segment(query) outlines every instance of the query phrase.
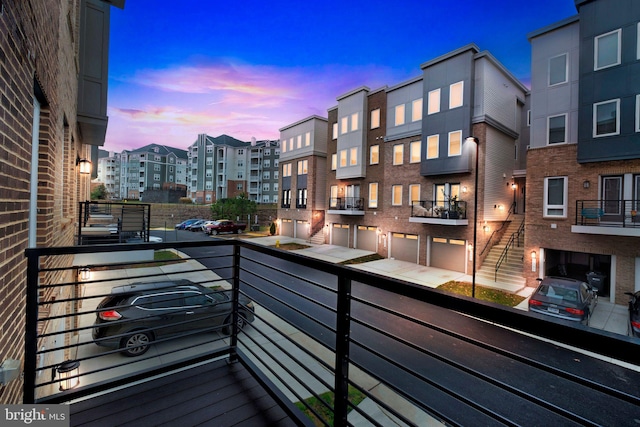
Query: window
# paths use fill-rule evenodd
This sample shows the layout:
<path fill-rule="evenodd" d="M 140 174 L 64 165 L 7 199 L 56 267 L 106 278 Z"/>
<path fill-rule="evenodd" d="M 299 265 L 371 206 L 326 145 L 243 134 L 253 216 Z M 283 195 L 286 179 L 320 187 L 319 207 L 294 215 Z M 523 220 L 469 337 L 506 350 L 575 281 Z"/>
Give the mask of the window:
<path fill-rule="evenodd" d="M 337 154 L 335 153 L 331 155 L 331 170 L 336 170 L 337 168 Z"/>
<path fill-rule="evenodd" d="M 243 173 L 242 171 L 238 171 L 237 174 L 237 179 L 243 179 Z"/>
<path fill-rule="evenodd" d="M 566 134 L 567 130 L 566 125 L 566 115 L 563 115 L 548 117 L 548 144 L 567 143 L 567 138 Z"/>
<path fill-rule="evenodd" d="M 594 104 L 593 121 L 593 137 L 599 137 L 619 134 L 619 115 L 620 99 L 607 101 Z"/>
<path fill-rule="evenodd" d="M 286 163 L 288 164 L 283 164 L 283 169 L 282 176 L 285 177 L 290 177 L 292 172 L 292 164 L 290 163 Z"/>
<path fill-rule="evenodd" d="M 306 175 L 308 172 L 308 160 L 297 161 L 298 175 Z"/>
<path fill-rule="evenodd" d="M 431 91 L 428 93 L 428 115 L 432 114 L 437 113 L 440 111 L 440 95 L 441 91 L 440 89 L 436 89 Z"/>
<path fill-rule="evenodd" d="M 416 203 L 420 201 L 420 184 L 413 184 L 409 185 L 409 191 L 410 205 L 414 203 Z"/>
<path fill-rule="evenodd" d="M 238 183 L 236 188 L 240 191 L 243 190 L 243 185 L 242 183 Z"/>
<path fill-rule="evenodd" d="M 282 153 L 286 153 L 287 151 L 287 145 L 285 140 L 282 145 Z"/>
<path fill-rule="evenodd" d="M 410 163 L 416 163 L 420 162 L 421 158 L 421 141 L 415 141 L 410 143 Z"/>
<path fill-rule="evenodd" d="M 302 147 L 302 135 L 298 135 L 296 139 L 297 139 L 296 148 L 299 149 Z"/>
<path fill-rule="evenodd" d="M 291 201 L 291 190 L 289 189 L 282 191 L 282 207 L 290 207 Z"/>
<path fill-rule="evenodd" d="M 429 159 L 435 159 L 439 157 L 439 135 L 432 135 L 427 137 L 427 149 L 426 158 Z"/>
<path fill-rule="evenodd" d="M 334 185 L 330 187 L 330 207 L 335 209 L 338 205 L 338 186 Z"/>
<path fill-rule="evenodd" d="M 263 172 L 263 179 L 269 180 L 271 177 L 270 171 L 267 171 Z"/>
<path fill-rule="evenodd" d="M 544 204 L 543 217 L 566 217 L 567 211 L 567 177 L 549 177 L 544 179 Z"/>
<path fill-rule="evenodd" d="M 158 164 L 154 164 L 154 171 L 159 171 L 161 170 L 161 166 Z"/>
<path fill-rule="evenodd" d="M 293 138 L 290 138 L 289 141 L 289 151 L 292 151 L 294 148 L 294 142 Z"/>
<path fill-rule="evenodd" d="M 379 164 L 379 145 L 374 145 L 370 147 L 370 165 Z"/>
<path fill-rule="evenodd" d="M 377 208 L 378 206 L 378 183 L 369 183 L 369 196 L 368 207 L 371 208 Z"/>
<path fill-rule="evenodd" d="M 595 37 L 594 50 L 594 70 L 597 70 L 617 65 L 621 63 L 621 45 L 620 40 L 621 34 L 621 30 L 620 29 Z"/>
<path fill-rule="evenodd" d="M 353 113 L 351 116 L 351 131 L 355 131 L 359 129 L 359 114 L 357 113 Z"/>
<path fill-rule="evenodd" d="M 341 119 L 341 134 L 346 134 L 348 131 L 348 117 L 346 116 Z"/>
<path fill-rule="evenodd" d="M 636 95 L 636 119 L 635 130 L 636 132 L 640 132 L 640 95 Z"/>
<path fill-rule="evenodd" d="M 271 160 L 269 159 L 267 159 L 263 161 L 263 166 L 266 168 L 270 168 L 271 166 Z"/>
<path fill-rule="evenodd" d="M 405 106 L 406 105 L 402 104 L 401 105 L 397 105 L 395 108 L 395 126 L 399 126 L 404 124 L 405 122 Z"/>
<path fill-rule="evenodd" d="M 567 53 L 560 55 L 556 56 L 549 59 L 549 79 L 548 83 L 550 87 L 551 86 L 567 82 L 568 69 L 567 68 L 568 64 L 567 57 Z"/>
<path fill-rule="evenodd" d="M 339 154 L 340 156 L 340 167 L 346 167 L 347 165 L 347 150 L 345 149 L 346 150 L 341 150 Z"/>
<path fill-rule="evenodd" d="M 238 149 L 238 155 L 244 155 L 244 150 L 242 149 Z"/>
<path fill-rule="evenodd" d="M 273 190 L 277 192 L 279 188 L 279 184 L 276 182 L 277 183 L 273 183 Z"/>
<path fill-rule="evenodd" d="M 154 181 L 160 181 L 160 174 L 154 174 Z"/>
<path fill-rule="evenodd" d="M 401 206 L 402 204 L 402 185 L 393 185 L 392 188 L 392 205 L 395 206 Z"/>
<path fill-rule="evenodd" d="M 403 161 L 403 144 L 393 145 L 393 165 L 402 165 Z"/>
<path fill-rule="evenodd" d="M 358 165 L 358 148 L 356 147 L 352 147 L 354 148 L 350 148 L 350 155 L 349 162 L 350 166 L 353 166 Z"/>
<path fill-rule="evenodd" d="M 371 111 L 371 115 L 370 119 L 371 125 L 371 129 L 379 128 L 380 126 L 380 109 L 376 109 Z"/>
<path fill-rule="evenodd" d="M 334 140 L 338 138 L 338 123 L 334 123 L 332 126 L 332 139 L 334 139 Z"/>
<path fill-rule="evenodd" d="M 463 106 L 463 90 L 464 86 L 463 81 L 461 81 L 450 85 L 450 89 L 449 108 L 451 109 Z"/>
<path fill-rule="evenodd" d="M 421 97 L 420 99 L 414 100 L 412 103 L 412 122 L 418 121 L 422 119 L 423 101 Z"/>
<path fill-rule="evenodd" d="M 310 146 L 311 144 L 311 134 L 310 132 L 306 132 L 305 135 L 305 146 Z"/>
<path fill-rule="evenodd" d="M 461 155 L 462 131 L 454 131 L 449 133 L 448 152 L 448 156 L 457 156 Z"/>

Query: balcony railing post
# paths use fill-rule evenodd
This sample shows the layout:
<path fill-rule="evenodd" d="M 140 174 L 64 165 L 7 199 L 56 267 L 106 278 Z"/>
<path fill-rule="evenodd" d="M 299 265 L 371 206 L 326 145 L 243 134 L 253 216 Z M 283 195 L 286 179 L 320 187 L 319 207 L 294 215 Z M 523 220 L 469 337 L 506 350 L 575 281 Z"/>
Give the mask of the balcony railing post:
<path fill-rule="evenodd" d="M 27 278 L 26 301 L 26 311 L 25 352 L 23 386 L 23 404 L 35 404 L 36 365 L 37 367 L 37 350 L 38 296 L 39 266 L 39 256 L 31 250 L 27 249 Z"/>
<path fill-rule="evenodd" d="M 334 425 L 347 425 L 348 401 L 349 356 L 350 326 L 351 279 L 341 275 L 338 279 L 337 311 L 336 328 L 336 349 L 335 372 L 335 394 L 334 417 Z"/>
<path fill-rule="evenodd" d="M 230 362 L 235 362 L 237 359 L 237 351 L 238 335 L 239 331 L 238 327 L 240 284 L 240 245 L 233 245 L 233 278 L 232 285 L 233 283 L 232 292 L 232 320 L 230 342 L 230 353 L 229 358 Z"/>

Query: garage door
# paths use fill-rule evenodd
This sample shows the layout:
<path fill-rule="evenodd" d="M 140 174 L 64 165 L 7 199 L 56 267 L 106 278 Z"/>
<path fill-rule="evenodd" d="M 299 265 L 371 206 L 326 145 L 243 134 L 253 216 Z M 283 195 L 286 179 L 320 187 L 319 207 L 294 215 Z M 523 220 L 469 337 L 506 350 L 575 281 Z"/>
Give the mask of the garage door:
<path fill-rule="evenodd" d="M 280 235 L 285 236 L 294 237 L 293 230 L 293 221 L 290 219 L 282 219 L 281 222 L 281 226 Z"/>
<path fill-rule="evenodd" d="M 390 257 L 395 259 L 414 263 L 418 263 L 418 244 L 419 240 L 417 235 L 400 233 L 391 233 L 391 240 Z"/>
<path fill-rule="evenodd" d="M 296 230 L 295 237 L 298 238 L 303 239 L 307 239 L 309 236 L 309 222 L 307 221 L 297 220 L 296 223 Z"/>
<path fill-rule="evenodd" d="M 331 244 L 341 246 L 348 247 L 349 235 L 349 224 L 333 224 L 332 227 Z"/>
<path fill-rule="evenodd" d="M 457 239 L 437 238 L 433 238 L 431 248 L 431 259 L 430 266 L 465 273 L 466 261 L 465 241 Z"/>
<path fill-rule="evenodd" d="M 358 226 L 356 232 L 356 248 L 359 249 L 371 251 L 376 252 L 377 248 L 377 227 L 365 226 Z"/>

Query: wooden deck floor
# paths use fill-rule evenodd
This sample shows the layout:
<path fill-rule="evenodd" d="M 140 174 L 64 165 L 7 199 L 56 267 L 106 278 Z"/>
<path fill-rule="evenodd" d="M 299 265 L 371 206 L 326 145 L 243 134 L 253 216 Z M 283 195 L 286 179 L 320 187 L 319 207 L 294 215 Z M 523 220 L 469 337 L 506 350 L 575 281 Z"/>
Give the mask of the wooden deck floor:
<path fill-rule="evenodd" d="M 71 426 L 137 426 L 195 426 L 199 425 L 220 427 L 241 426 L 293 426 L 297 425 L 278 404 L 251 375 L 241 363 L 227 364 L 225 360 L 219 360 L 137 384 L 120 390 L 97 396 L 72 404 L 70 409 L 71 417 Z"/>

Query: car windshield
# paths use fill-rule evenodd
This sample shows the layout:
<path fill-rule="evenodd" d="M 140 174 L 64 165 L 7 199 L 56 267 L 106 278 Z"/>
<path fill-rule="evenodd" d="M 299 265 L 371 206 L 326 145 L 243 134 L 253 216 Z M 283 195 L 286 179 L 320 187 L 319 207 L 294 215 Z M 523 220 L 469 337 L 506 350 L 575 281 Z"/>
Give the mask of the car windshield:
<path fill-rule="evenodd" d="M 556 299 L 560 302 L 561 301 L 569 303 L 574 303 L 578 302 L 578 294 L 577 290 L 563 287 L 556 285 L 550 284 L 552 285 L 544 285 L 540 286 L 538 293 L 549 298 Z"/>

